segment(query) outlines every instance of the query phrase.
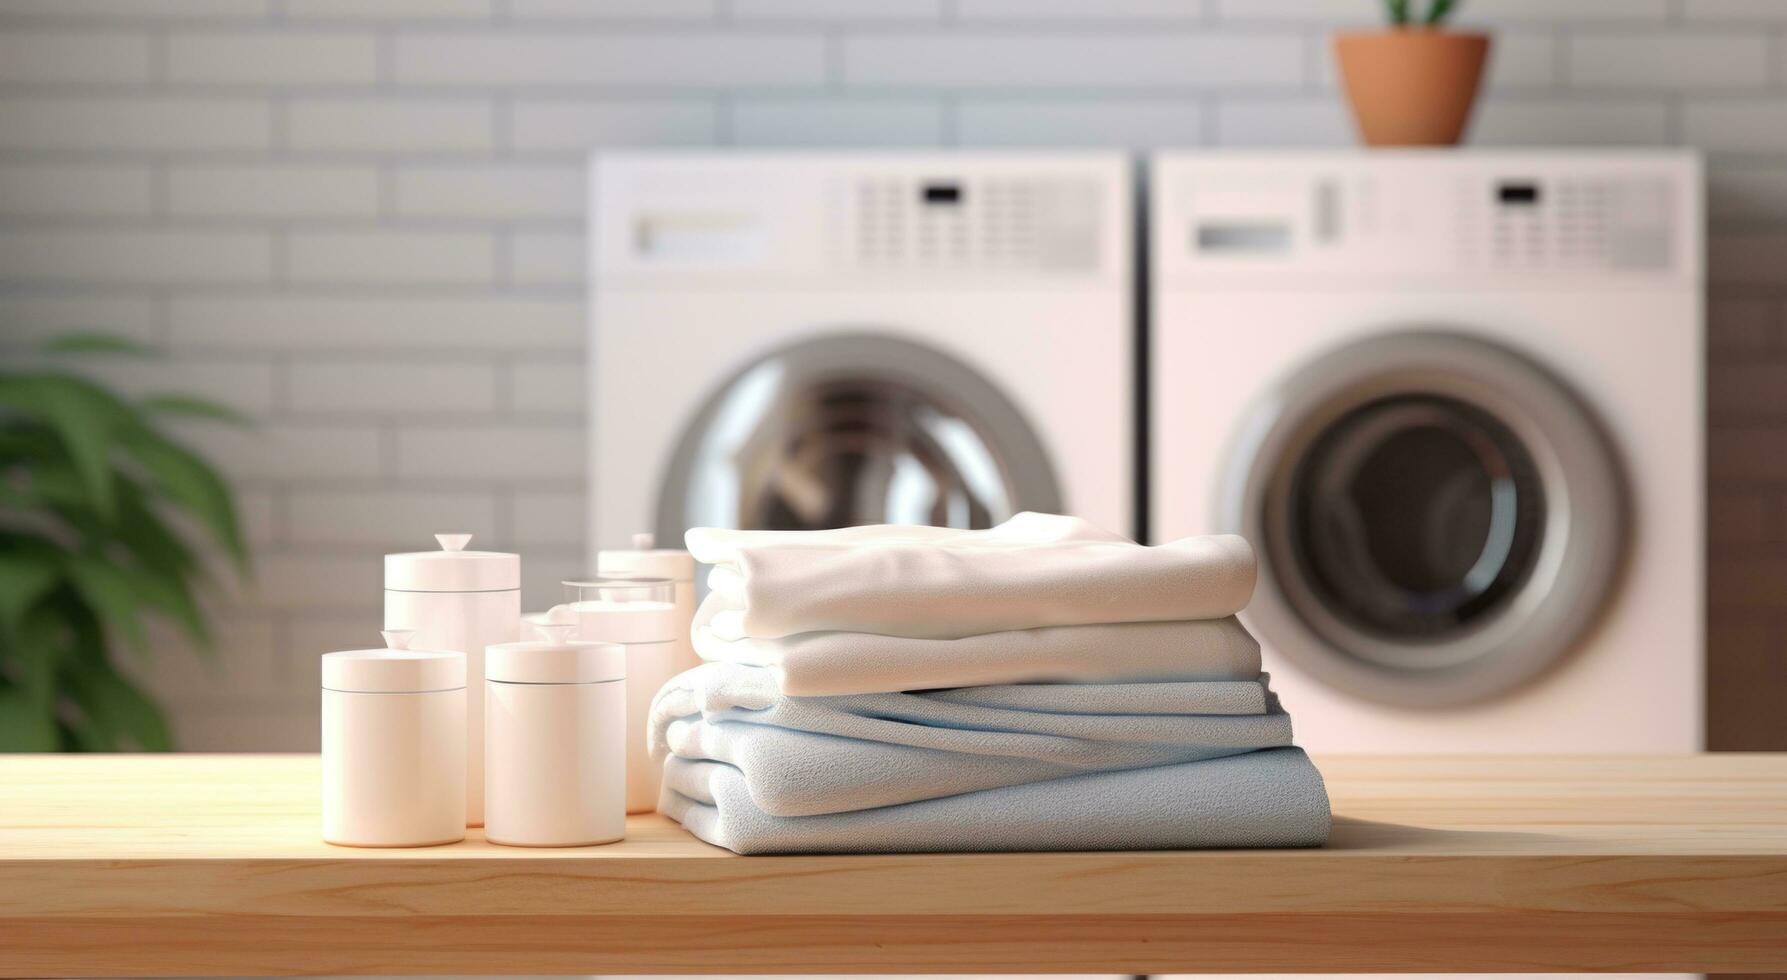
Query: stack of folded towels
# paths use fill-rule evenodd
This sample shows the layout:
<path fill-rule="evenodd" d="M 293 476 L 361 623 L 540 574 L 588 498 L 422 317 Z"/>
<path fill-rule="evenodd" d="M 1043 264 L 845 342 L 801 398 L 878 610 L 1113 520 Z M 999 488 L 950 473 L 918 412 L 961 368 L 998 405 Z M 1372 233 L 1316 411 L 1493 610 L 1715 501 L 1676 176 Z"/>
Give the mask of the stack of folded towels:
<path fill-rule="evenodd" d="M 691 530 L 686 544 L 698 560 L 714 565 L 692 637 L 704 664 L 673 679 L 657 694 L 650 721 L 652 749 L 665 764 L 661 810 L 707 841 L 741 853 L 1057 850 L 1312 846 L 1325 842 L 1331 818 L 1321 776 L 1291 740 L 1291 724 L 1260 671 L 1259 646 L 1235 618 L 1251 595 L 1256 567 L 1251 547 L 1236 536 L 1199 537 L 1146 548 L 1074 518 L 1026 513 L 987 531 L 888 525 L 813 532 Z"/>

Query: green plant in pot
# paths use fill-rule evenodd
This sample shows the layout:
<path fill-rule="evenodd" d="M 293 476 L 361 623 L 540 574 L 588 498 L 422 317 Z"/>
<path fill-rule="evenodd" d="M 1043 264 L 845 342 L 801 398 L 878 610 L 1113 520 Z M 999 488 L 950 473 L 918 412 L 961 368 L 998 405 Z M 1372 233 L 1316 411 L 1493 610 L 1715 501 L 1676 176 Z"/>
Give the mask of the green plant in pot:
<path fill-rule="evenodd" d="M 1335 38 L 1335 52 L 1342 80 L 1362 139 L 1371 146 L 1424 145 L 1453 145 L 1460 142 L 1470 117 L 1491 44 L 1486 33 L 1449 30 L 1445 23 L 1456 10 L 1456 0 L 1431 0 L 1423 12 L 1414 8 L 1413 0 L 1384 0 L 1390 26 L 1385 30 L 1340 32 Z"/>
<path fill-rule="evenodd" d="M 66 359 L 96 355 L 150 357 L 154 351 L 116 338 L 79 334 L 48 343 L 42 355 L 0 368 L 0 751 L 60 751 L 165 750 L 173 747 L 169 728 L 159 707 L 120 667 L 121 654 L 146 655 L 149 623 L 158 619 L 171 624 L 198 652 L 209 653 L 210 633 L 197 592 L 212 576 L 201 538 L 209 538 L 236 577 L 247 575 L 249 560 L 231 491 L 210 464 L 164 431 L 166 420 L 194 417 L 229 424 L 247 424 L 232 411 L 202 399 L 170 394 L 129 400 L 67 366 Z"/>

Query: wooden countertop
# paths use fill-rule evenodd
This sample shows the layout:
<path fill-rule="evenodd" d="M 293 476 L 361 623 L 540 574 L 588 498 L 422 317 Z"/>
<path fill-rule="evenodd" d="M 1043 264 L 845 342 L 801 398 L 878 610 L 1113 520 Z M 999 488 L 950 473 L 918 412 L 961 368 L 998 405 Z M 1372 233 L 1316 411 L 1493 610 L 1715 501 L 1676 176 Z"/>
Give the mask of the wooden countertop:
<path fill-rule="evenodd" d="M 376 851 L 331 847 L 318 839 L 318 760 L 313 756 L 0 756 L 0 971 L 7 975 L 773 972 L 928 972 L 1787 971 L 1787 754 L 1662 758 L 1322 758 L 1337 818 L 1331 846 L 1315 850 L 869 856 L 738 857 L 697 842 L 661 817 L 635 818 L 624 844 L 572 850 L 513 849 L 472 838 L 452 847 Z"/>

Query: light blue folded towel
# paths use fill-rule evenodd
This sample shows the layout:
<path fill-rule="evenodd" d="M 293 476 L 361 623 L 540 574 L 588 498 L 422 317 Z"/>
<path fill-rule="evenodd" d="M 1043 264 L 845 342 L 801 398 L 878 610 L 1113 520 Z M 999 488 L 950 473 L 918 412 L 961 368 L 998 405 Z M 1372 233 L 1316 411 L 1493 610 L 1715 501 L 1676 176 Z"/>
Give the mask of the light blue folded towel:
<path fill-rule="evenodd" d="M 737 775 L 755 810 L 782 818 L 865 810 L 1095 772 L 1152 767 L 1205 760 L 1291 744 L 1291 725 L 1264 680 L 1162 683 L 1001 685 L 920 692 L 795 698 L 781 694 L 772 669 L 711 662 L 677 676 L 657 694 L 651 715 L 650 741 L 657 759 L 722 763 Z"/>
<path fill-rule="evenodd" d="M 1301 750 L 1287 746 L 1205 761 L 1078 775 L 854 812 L 792 817 L 771 815 L 757 805 L 740 769 L 723 763 L 668 758 L 660 809 L 703 840 L 742 854 L 1156 849 L 1320 846 L 1330 831 L 1329 802 L 1319 773 Z"/>

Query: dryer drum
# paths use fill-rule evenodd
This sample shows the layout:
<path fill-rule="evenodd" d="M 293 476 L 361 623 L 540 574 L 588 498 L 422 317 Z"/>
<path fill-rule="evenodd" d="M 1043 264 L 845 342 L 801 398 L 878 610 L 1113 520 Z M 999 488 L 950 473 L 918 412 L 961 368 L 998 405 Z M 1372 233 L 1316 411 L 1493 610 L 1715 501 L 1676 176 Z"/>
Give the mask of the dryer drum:
<path fill-rule="evenodd" d="M 756 359 L 720 384 L 682 431 L 660 489 L 657 523 L 661 539 L 679 540 L 686 528 L 703 525 L 755 529 L 820 529 L 889 521 L 970 528 L 990 527 L 1023 510 L 1060 511 L 1064 502 L 1052 464 L 1032 425 L 992 382 L 963 362 L 933 348 L 882 334 L 846 331 L 795 342 Z"/>
<path fill-rule="evenodd" d="M 1377 335 L 1330 350 L 1278 381 L 1244 418 L 1227 461 L 1219 503 L 1219 525 L 1249 536 L 1261 553 L 1261 580 L 1247 618 L 1266 644 L 1324 683 L 1360 697 L 1389 704 L 1439 707 L 1490 699 L 1522 684 L 1567 657 L 1613 597 L 1627 537 L 1627 488 L 1616 454 L 1590 409 L 1554 375 L 1520 353 L 1471 335 L 1425 329 Z"/>

